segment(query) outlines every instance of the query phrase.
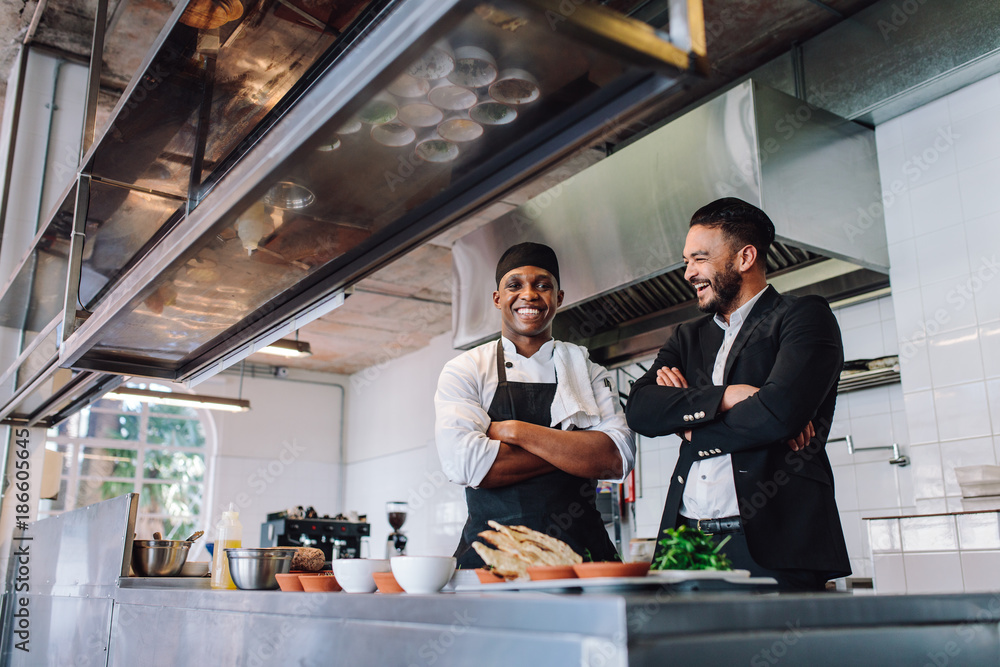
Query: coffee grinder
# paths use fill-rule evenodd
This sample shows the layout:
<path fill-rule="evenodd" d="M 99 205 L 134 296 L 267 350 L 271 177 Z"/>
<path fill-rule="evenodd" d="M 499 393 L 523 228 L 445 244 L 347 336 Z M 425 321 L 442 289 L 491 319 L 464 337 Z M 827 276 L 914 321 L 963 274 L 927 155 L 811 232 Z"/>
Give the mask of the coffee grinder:
<path fill-rule="evenodd" d="M 406 519 L 408 507 L 406 502 L 386 502 L 386 509 L 389 523 L 393 530 L 388 536 L 386 546 L 386 558 L 390 558 L 394 556 L 406 555 L 406 535 L 400 531 L 400 530 Z"/>

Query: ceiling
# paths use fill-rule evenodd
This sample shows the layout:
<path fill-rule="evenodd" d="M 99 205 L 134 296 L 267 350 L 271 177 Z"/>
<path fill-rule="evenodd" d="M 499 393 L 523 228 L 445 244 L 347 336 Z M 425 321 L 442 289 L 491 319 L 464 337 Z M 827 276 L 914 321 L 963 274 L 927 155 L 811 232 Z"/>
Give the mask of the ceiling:
<path fill-rule="evenodd" d="M 347 375 L 426 347 L 430 339 L 451 330 L 451 245 L 454 240 L 499 216 L 607 155 L 605 144 L 585 148 L 535 180 L 501 196 L 435 238 L 359 282 L 342 307 L 301 329 L 300 338 L 312 344 L 313 356 L 280 360 L 280 365 Z M 710 74 L 705 80 L 665 100 L 628 128 L 630 134 L 640 133 L 789 50 L 794 43 L 802 42 L 872 4 L 874 0 L 704 0 Z M 110 0 L 98 119 L 105 119 L 174 8 L 175 0 Z M 95 3 L 91 0 L 49 0 L 43 7 L 32 44 L 76 60 L 89 58 Z M 0 6 L 0 101 L 20 43 L 25 40 L 40 0 L 4 0 Z M 659 26 L 662 21 L 665 0 L 606 0 L 603 4 Z M 274 358 L 256 354 L 252 361 L 274 364 Z"/>

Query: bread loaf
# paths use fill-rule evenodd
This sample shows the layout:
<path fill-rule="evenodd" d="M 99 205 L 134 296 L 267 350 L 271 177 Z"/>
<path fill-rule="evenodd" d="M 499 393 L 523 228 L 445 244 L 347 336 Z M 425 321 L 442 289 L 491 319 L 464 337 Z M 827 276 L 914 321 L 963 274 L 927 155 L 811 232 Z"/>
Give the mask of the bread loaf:
<path fill-rule="evenodd" d="M 310 572 L 317 572 L 323 569 L 325 562 L 325 556 L 323 551 L 317 548 L 301 547 L 296 550 L 292 559 L 291 570 L 298 570 Z"/>

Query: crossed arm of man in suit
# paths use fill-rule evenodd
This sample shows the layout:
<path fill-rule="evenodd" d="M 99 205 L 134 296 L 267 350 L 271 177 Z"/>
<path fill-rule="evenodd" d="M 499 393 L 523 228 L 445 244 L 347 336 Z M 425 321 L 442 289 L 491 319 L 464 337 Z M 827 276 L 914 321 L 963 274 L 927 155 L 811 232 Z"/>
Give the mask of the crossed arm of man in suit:
<path fill-rule="evenodd" d="M 803 449 L 816 434 L 812 420 L 823 400 L 839 376 L 843 361 L 838 327 L 833 313 L 821 298 L 802 297 L 793 303 L 782 318 L 763 322 L 744 348 L 761 339 L 761 335 L 777 337 L 775 360 L 761 385 L 735 384 L 715 386 L 702 370 L 690 372 L 684 368 L 687 359 L 677 335 L 672 336 L 660 351 L 650 371 L 635 383 L 627 406 L 630 426 L 642 435 L 655 436 L 676 433 L 720 455 L 786 442 L 795 450 Z M 693 375 L 700 375 L 700 381 L 691 386 L 688 379 Z M 683 418 L 695 412 L 703 416 L 693 421 Z"/>
<path fill-rule="evenodd" d="M 748 384 L 733 384 L 725 387 L 725 391 L 718 408 L 718 413 L 727 412 L 741 402 L 755 395 L 761 389 Z M 656 369 L 656 382 L 658 386 L 688 389 L 688 382 L 678 367 L 669 368 L 665 366 Z M 794 451 L 801 451 L 815 435 L 815 430 L 810 420 L 801 433 L 797 436 L 787 441 L 790 448 Z M 679 435 L 690 442 L 693 434 L 693 429 L 688 428 Z"/>

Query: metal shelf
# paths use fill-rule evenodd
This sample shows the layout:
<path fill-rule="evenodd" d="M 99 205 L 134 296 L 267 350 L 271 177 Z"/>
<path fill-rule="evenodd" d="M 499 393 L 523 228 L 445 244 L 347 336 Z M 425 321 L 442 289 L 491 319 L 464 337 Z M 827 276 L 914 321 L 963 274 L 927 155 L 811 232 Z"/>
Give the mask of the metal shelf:
<path fill-rule="evenodd" d="M 838 386 L 838 393 L 845 393 L 857 390 L 897 383 L 901 382 L 900 367 L 897 362 L 893 367 L 859 372 L 842 372 Z"/>

